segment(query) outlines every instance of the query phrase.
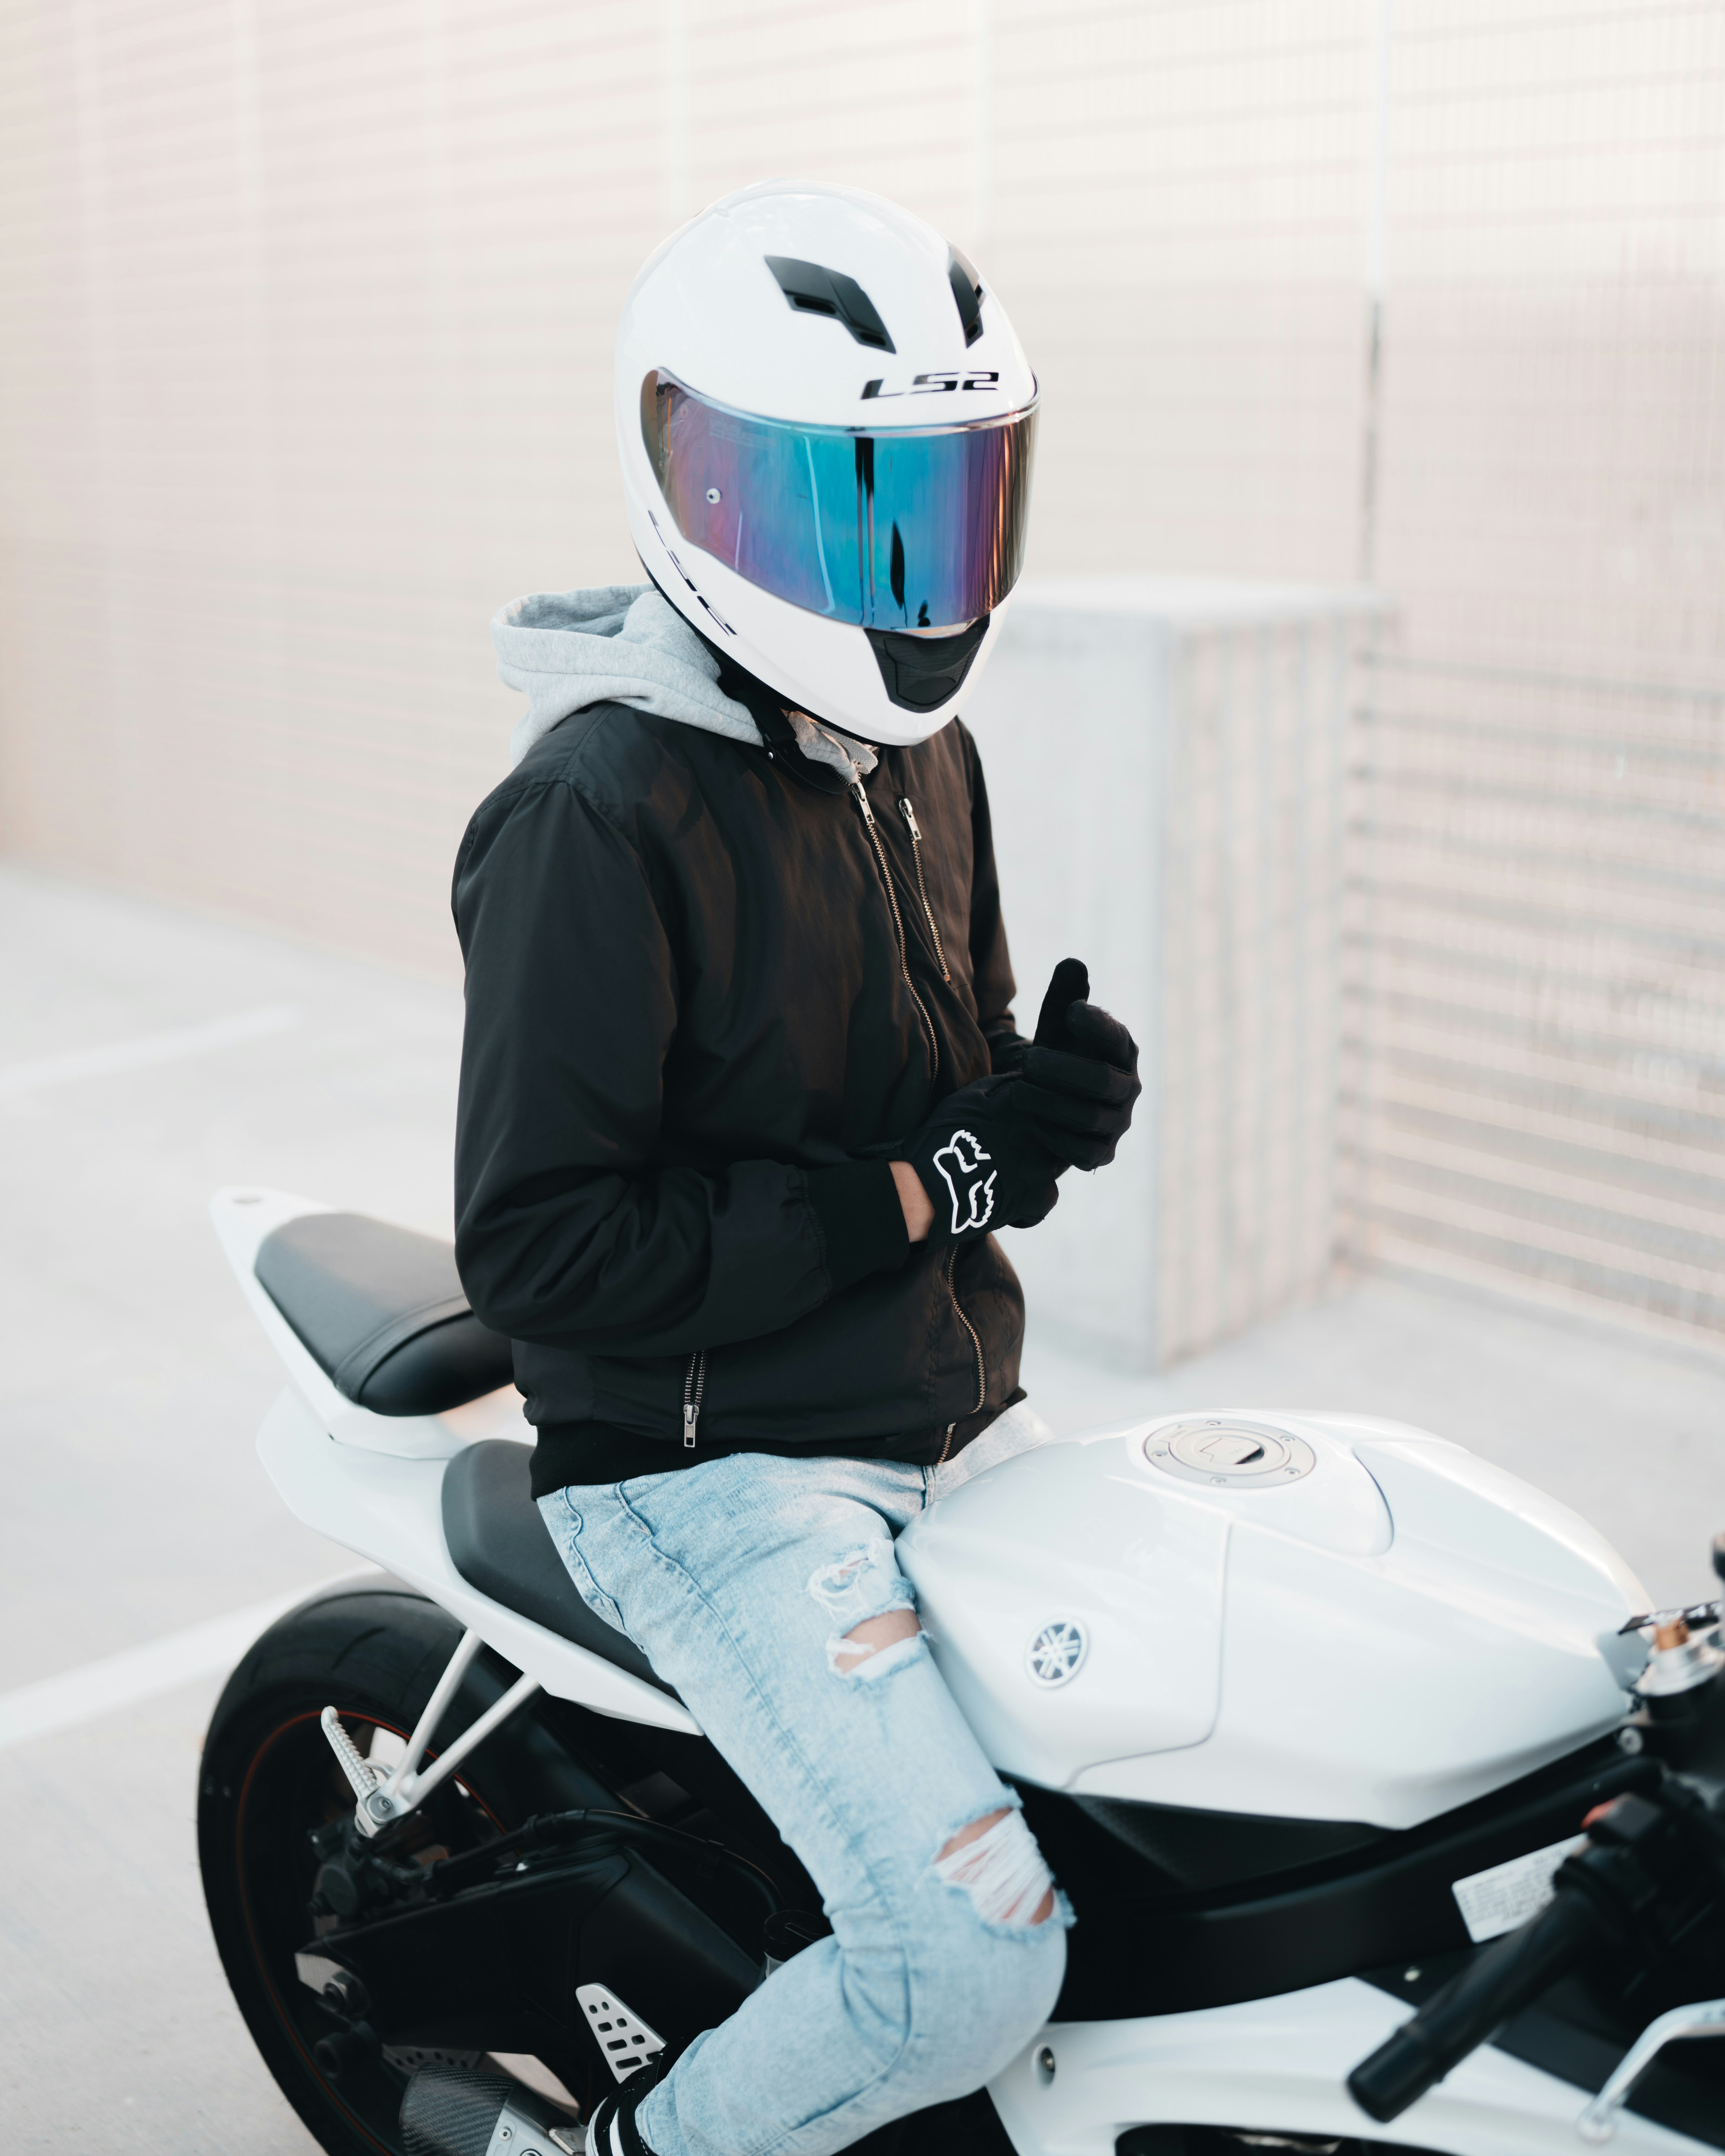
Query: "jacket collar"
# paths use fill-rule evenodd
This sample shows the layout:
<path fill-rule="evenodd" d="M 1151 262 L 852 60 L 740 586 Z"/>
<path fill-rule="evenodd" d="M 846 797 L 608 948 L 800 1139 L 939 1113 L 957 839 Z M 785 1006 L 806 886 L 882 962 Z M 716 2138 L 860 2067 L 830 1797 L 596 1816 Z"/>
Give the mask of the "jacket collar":
<path fill-rule="evenodd" d="M 742 668 L 704 636 L 702 640 L 719 663 L 719 687 L 723 694 L 747 709 L 773 753 L 775 762 L 802 784 L 815 791 L 833 795 L 847 794 L 850 788 L 841 773 L 829 766 L 812 761 L 802 752 L 782 699 L 769 686 Z"/>

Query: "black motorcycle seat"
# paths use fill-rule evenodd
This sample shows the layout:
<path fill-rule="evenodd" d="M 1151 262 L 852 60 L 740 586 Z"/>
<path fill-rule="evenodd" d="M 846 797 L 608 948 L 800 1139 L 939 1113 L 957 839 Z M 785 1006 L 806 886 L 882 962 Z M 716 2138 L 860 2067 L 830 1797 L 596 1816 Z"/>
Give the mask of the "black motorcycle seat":
<path fill-rule="evenodd" d="M 304 1214 L 285 1223 L 263 1240 L 254 1264 L 256 1277 L 306 1349 L 344 1397 L 375 1413 L 393 1416 L 429 1414 L 457 1406 L 513 1382 L 510 1341 L 483 1327 L 470 1310 L 456 1270 L 453 1245 L 362 1215 L 331 1212 Z"/>
<path fill-rule="evenodd" d="M 471 1444 L 449 1460 L 441 1485 L 442 1518 L 446 1544 L 455 1568 L 465 1580 L 495 1601 L 672 1695 L 675 1691 L 655 1675 L 647 1657 L 633 1641 L 592 1611 L 577 1590 L 530 1493 L 531 1447 L 510 1440 L 485 1440 Z"/>

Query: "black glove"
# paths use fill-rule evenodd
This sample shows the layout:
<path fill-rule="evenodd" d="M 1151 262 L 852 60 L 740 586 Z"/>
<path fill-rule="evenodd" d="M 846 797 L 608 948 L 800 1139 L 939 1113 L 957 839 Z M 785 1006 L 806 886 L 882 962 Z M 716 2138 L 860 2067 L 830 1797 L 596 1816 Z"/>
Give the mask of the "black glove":
<path fill-rule="evenodd" d="M 1061 1163 L 1089 1170 L 1112 1161 L 1119 1140 L 1127 1130 L 1142 1086 L 1137 1073 L 1138 1047 L 1119 1020 L 1088 1003 L 1088 971 L 1082 962 L 1068 957 L 1057 965 L 1043 1004 L 1033 1043 L 1024 1053 L 1014 1106 L 1040 1141 Z"/>
<path fill-rule="evenodd" d="M 1016 1109 L 1019 1077 L 1011 1074 L 982 1078 L 943 1099 L 925 1126 L 903 1147 L 902 1155 L 915 1169 L 935 1209 L 928 1241 L 937 1245 L 977 1237 L 1000 1226 L 1028 1227 L 1043 1219 L 1058 1200 L 1056 1178 L 1064 1164 L 1047 1150 Z"/>

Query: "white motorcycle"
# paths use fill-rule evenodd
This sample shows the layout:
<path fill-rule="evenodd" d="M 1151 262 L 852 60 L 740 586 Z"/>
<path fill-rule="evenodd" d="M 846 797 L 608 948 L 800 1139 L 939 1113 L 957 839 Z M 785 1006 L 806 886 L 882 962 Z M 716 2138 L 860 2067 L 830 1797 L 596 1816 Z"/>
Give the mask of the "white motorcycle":
<path fill-rule="evenodd" d="M 988 2088 L 869 2138 L 899 2156 L 1216 2156 L 1250 2149 L 1516 2156 L 1615 2138 L 1625 2151 L 1725 2149 L 1725 2046 L 1676 2041 L 1725 2030 L 1725 1671 L 1717 1602 L 1656 1614 L 1609 1545 L 1573 1513 L 1460 1448 L 1410 1426 L 1353 1415 L 1257 1411 L 1162 1417 L 1045 1446 L 983 1473 L 920 1517 L 898 1543 L 942 1671 L 1077 1907 L 1065 1985 L 1050 2025 Z M 528 1496 L 528 1449 L 506 1348 L 468 1311 L 447 1245 L 275 1192 L 235 1188 L 213 1201 L 222 1243 L 290 1379 L 259 1431 L 260 1457 L 294 1513 L 384 1571 L 326 1588 L 264 1634 L 226 1686 L 203 1758 L 198 1835 L 209 1916 L 235 1996 L 268 2065 L 318 2141 L 340 2156 L 461 2147 L 478 2156 L 572 2156 L 596 2099 L 656 2052 L 715 2025 L 825 1926 L 814 1882 L 675 1694 L 578 1596 Z"/>

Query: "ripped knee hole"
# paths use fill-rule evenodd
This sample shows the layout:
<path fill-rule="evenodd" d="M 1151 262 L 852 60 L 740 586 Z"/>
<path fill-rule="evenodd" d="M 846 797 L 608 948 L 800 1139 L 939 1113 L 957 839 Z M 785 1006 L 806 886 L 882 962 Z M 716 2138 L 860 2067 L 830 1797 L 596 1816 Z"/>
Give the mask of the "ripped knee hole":
<path fill-rule="evenodd" d="M 985 1922 L 1035 1926 L 1046 1922 L 1055 1908 L 1053 1876 L 1019 1810 L 1002 1807 L 971 1823 L 947 1840 L 935 1860 L 935 1871 L 946 1883 L 963 1887 Z"/>
<path fill-rule="evenodd" d="M 831 1652 L 833 1665 L 839 1674 L 846 1675 L 884 1650 L 918 1635 L 922 1627 L 915 1610 L 900 1607 L 862 1621 L 834 1645 Z"/>

